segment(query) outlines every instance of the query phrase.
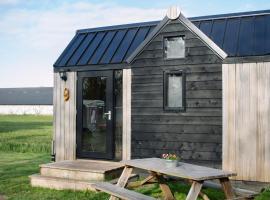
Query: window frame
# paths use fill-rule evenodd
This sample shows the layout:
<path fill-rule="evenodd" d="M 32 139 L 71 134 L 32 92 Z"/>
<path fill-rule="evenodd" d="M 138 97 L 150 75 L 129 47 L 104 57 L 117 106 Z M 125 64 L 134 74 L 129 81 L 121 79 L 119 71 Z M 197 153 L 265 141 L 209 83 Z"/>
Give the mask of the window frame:
<path fill-rule="evenodd" d="M 186 75 L 185 70 L 173 70 L 169 71 L 164 71 L 163 74 L 163 109 L 164 111 L 179 112 L 185 112 L 186 110 Z M 181 74 L 182 78 L 182 107 L 169 107 L 168 104 L 168 75 L 170 75 L 171 74 Z"/>
<path fill-rule="evenodd" d="M 167 35 L 163 35 L 163 43 L 162 41 L 163 47 L 163 59 L 166 60 L 172 60 L 181 59 L 185 59 L 187 57 L 186 44 L 185 35 L 181 35 L 169 34 L 165 34 Z M 185 46 L 184 51 L 185 49 L 184 56 L 185 57 L 177 58 L 167 58 L 165 52 L 165 39 L 168 38 L 172 38 L 174 37 L 181 37 L 184 41 Z"/>

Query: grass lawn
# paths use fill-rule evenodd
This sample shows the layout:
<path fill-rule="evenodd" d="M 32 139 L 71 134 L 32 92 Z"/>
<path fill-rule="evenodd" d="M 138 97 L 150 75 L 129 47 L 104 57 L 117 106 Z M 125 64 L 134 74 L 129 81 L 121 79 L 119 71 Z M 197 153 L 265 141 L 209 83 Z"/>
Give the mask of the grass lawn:
<path fill-rule="evenodd" d="M 97 199 L 96 200 L 108 199 L 108 195 L 103 193 L 97 193 L 88 191 L 82 192 L 76 192 L 68 190 L 61 191 L 39 188 L 34 188 L 30 186 L 28 176 L 39 172 L 39 164 L 49 162 L 50 158 L 50 149 L 52 129 L 52 116 L 35 116 L 27 115 L 23 116 L 9 115 L 8 116 L 0 115 L 0 195 L 2 195 L 9 199 L 28 200 L 62 199 L 69 200 Z M 173 182 L 168 184 L 178 200 L 184 200 L 189 189 L 189 186 Z M 159 186 L 155 184 L 150 186 L 146 186 L 142 188 L 136 189 L 140 192 L 155 197 L 160 197 L 161 193 Z M 212 189 L 204 189 L 203 192 L 207 194 L 211 200 L 219 200 L 224 199 L 224 194 L 220 191 Z M 258 197 L 257 200 L 265 200 L 270 199 L 270 190 L 267 190 Z"/>

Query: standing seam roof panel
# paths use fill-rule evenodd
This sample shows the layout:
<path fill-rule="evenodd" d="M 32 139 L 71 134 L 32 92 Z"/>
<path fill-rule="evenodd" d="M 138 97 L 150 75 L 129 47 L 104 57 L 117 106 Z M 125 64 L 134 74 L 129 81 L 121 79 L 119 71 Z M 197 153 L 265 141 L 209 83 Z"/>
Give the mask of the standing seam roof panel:
<path fill-rule="evenodd" d="M 253 43 L 254 25 L 254 17 L 249 17 L 241 20 L 241 22 L 239 34 L 238 49 L 237 54 L 238 56 L 253 55 Z"/>
<path fill-rule="evenodd" d="M 265 18 L 262 16 L 257 16 L 259 17 L 255 17 L 254 28 L 254 53 L 259 52 L 257 53 L 263 54 L 265 53 L 264 42 L 265 44 L 266 29 Z"/>
<path fill-rule="evenodd" d="M 150 27 L 143 27 L 139 29 L 136 35 L 136 36 L 133 41 L 131 45 L 130 46 L 129 50 L 128 50 L 124 59 L 124 60 L 131 55 L 131 54 L 141 43 L 146 38 L 150 31 Z"/>
<path fill-rule="evenodd" d="M 74 42 L 77 38 L 78 33 L 77 35 L 76 33 L 70 42 L 69 42 L 67 46 L 56 61 L 54 65 L 59 66 L 59 64 L 62 59 L 69 50 L 71 46 L 72 46 Z"/>
<path fill-rule="evenodd" d="M 80 60 L 79 59 L 78 65 L 86 65 L 91 58 L 94 53 L 105 35 L 105 32 L 98 32 L 95 37 L 92 41 L 90 45 L 89 45 L 87 49 L 83 54 L 83 55 Z"/>
<path fill-rule="evenodd" d="M 239 31 L 240 19 L 238 18 L 236 19 L 229 19 L 227 20 L 227 24 L 224 39 L 223 48 L 226 53 L 230 56 L 235 55 L 237 52 L 238 37 Z"/>
<path fill-rule="evenodd" d="M 95 35 L 95 33 L 89 33 L 91 34 L 87 34 L 87 36 L 83 41 L 79 47 L 78 47 L 76 51 L 72 56 L 67 65 L 69 66 L 73 66 L 76 65 L 84 52 L 93 39 Z"/>
<path fill-rule="evenodd" d="M 111 61 L 113 63 L 118 63 L 122 62 L 123 59 L 126 54 L 127 51 L 136 34 L 138 30 L 139 29 L 130 29 L 125 36 L 121 43 L 121 44 L 117 50 Z"/>
<path fill-rule="evenodd" d="M 223 45 L 225 29 L 226 29 L 226 20 L 224 19 L 220 19 L 222 20 L 214 20 L 211 34 L 211 39 L 220 47 L 224 46 Z"/>
<path fill-rule="evenodd" d="M 64 55 L 62 59 L 60 60 L 59 65 L 61 66 L 65 66 L 70 58 L 79 46 L 83 40 L 85 38 L 86 34 L 79 34 L 72 44 L 68 50 Z"/>
<path fill-rule="evenodd" d="M 270 15 L 266 16 L 265 19 L 266 31 L 265 44 L 264 42 L 265 50 L 265 54 L 269 53 L 270 51 Z"/>
<path fill-rule="evenodd" d="M 109 32 L 108 32 L 106 36 L 104 38 L 100 44 L 99 48 L 96 51 L 89 62 L 87 63 L 90 64 L 97 64 L 110 44 L 114 37 L 116 33 L 115 31 L 111 31 Z"/>
<path fill-rule="evenodd" d="M 100 63 L 104 64 L 109 63 L 113 56 L 119 45 L 123 39 L 127 31 L 128 30 L 119 30 L 116 35 L 113 39 L 111 43 L 104 54 L 100 62 Z"/>
<path fill-rule="evenodd" d="M 209 38 L 211 33 L 212 27 L 212 23 L 213 21 L 212 20 L 208 20 L 208 21 L 201 22 L 200 24 L 200 28 L 204 33 L 205 34 L 206 34 Z"/>

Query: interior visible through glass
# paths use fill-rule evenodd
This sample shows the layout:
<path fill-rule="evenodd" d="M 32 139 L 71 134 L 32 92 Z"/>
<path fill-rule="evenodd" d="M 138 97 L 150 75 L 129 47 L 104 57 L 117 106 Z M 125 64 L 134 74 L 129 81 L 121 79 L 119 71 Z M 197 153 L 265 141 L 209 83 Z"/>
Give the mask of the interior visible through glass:
<path fill-rule="evenodd" d="M 95 152 L 106 153 L 106 140 L 107 128 L 106 117 L 103 115 L 106 111 L 106 83 L 107 77 L 88 77 L 83 79 L 82 89 L 83 95 L 83 115 L 82 120 L 83 118 L 82 142 L 82 151 L 89 152 Z"/>
<path fill-rule="evenodd" d="M 115 113 L 115 136 L 115 160 L 122 160 L 122 120 L 123 122 L 122 115 L 122 70 L 115 70 L 114 75 L 114 84 L 115 88 L 114 92 L 115 100 L 115 109 L 114 107 Z"/>
<path fill-rule="evenodd" d="M 168 80 L 167 97 L 167 106 L 171 108 L 178 108 L 183 106 L 182 99 L 183 92 L 182 91 L 182 75 L 178 73 L 174 74 L 168 74 Z"/>
<path fill-rule="evenodd" d="M 168 37 L 164 38 L 164 42 L 165 58 L 169 59 L 180 58 L 184 58 L 185 56 L 185 42 L 183 37 L 179 36 L 175 37 Z"/>

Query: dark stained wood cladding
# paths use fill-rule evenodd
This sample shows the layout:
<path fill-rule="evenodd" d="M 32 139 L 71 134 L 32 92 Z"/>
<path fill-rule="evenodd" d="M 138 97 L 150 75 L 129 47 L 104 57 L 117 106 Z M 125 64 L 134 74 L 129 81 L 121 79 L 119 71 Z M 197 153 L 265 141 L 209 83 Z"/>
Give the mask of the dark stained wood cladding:
<path fill-rule="evenodd" d="M 186 161 L 194 163 L 201 163 L 211 166 L 217 166 L 221 163 L 222 133 L 222 61 L 204 44 L 183 26 L 179 23 L 175 22 L 167 25 L 157 37 L 152 40 L 140 55 L 138 55 L 131 67 L 132 67 L 132 98 L 131 102 L 132 106 L 132 158 L 153 157 L 160 157 L 162 153 L 177 153 Z M 163 72 L 166 70 L 185 70 L 186 74 L 186 111 L 177 113 L 171 112 L 167 112 L 163 110 Z M 184 59 L 164 60 L 163 56 L 163 37 L 169 35 L 185 35 L 187 57 Z"/>

